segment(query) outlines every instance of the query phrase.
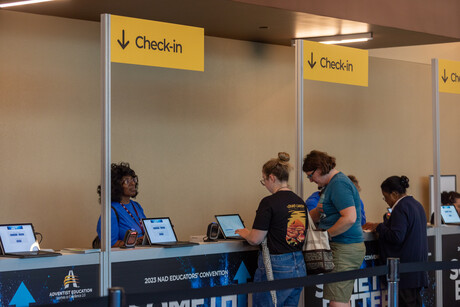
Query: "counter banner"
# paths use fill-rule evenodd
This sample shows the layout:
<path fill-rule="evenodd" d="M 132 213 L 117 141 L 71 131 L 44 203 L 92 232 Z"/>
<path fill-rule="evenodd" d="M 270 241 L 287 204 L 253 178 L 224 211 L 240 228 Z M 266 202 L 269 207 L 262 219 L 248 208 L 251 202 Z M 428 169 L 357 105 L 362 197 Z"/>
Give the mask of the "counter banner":
<path fill-rule="evenodd" d="M 450 270 L 443 271 L 443 277 L 442 281 L 443 287 L 443 306 L 460 306 L 460 269 L 452 269 Z M 442 253 L 443 261 L 459 261 L 460 255 L 460 236 L 457 234 L 453 234 L 451 235 L 443 235 L 442 240 Z"/>
<path fill-rule="evenodd" d="M 239 252 L 181 257 L 147 260 L 128 262 L 112 263 L 112 286 L 117 287 L 123 287 L 127 293 L 182 289 L 222 286 L 252 282 L 257 265 L 258 250 L 248 252 Z M 236 295 L 219 298 L 212 298 L 188 300 L 184 302 L 179 302 L 179 306 L 211 306 L 242 307 L 247 306 L 247 295 Z"/>
<path fill-rule="evenodd" d="M 386 283 L 385 282 L 386 276 L 374 276 L 372 277 L 361 278 L 355 280 L 353 291 L 351 298 L 351 306 L 367 307 L 368 306 L 388 306 L 388 299 Z M 323 298 L 323 284 L 319 284 L 314 287 L 309 287 L 305 288 L 305 305 L 311 307 L 321 307 L 328 306 L 329 301 Z M 365 241 L 366 251 L 365 258 L 360 268 L 367 268 L 381 265 L 380 261 L 378 241 L 374 240 L 370 241 Z M 425 307 L 434 307 L 435 305 L 434 289 L 435 285 L 434 274 L 430 274 L 429 288 L 424 291 L 422 299 Z M 429 254 L 428 261 L 434 261 L 434 237 L 428 237 L 429 249 Z M 443 305 L 447 306 L 451 305 Z"/>
<path fill-rule="evenodd" d="M 86 265 L 82 266 L 76 266 L 17 271 L 4 272 L 0 273 L 0 306 L 29 306 L 29 304 L 40 305 L 71 301 L 99 296 L 99 277 L 98 273 L 99 269 L 99 265 Z"/>
<path fill-rule="evenodd" d="M 422 291 L 422 297 L 423 303 L 425 307 L 436 307 L 436 276 L 435 271 L 428 271 L 428 287 Z M 435 244 L 435 236 L 428 236 L 428 262 L 432 262 L 436 261 Z"/>
<path fill-rule="evenodd" d="M 351 306 L 387 306 L 387 295 L 380 278 L 373 276 L 375 277 L 363 278 L 355 280 L 353 292 L 351 299 Z M 319 306 L 317 307 L 327 306 L 329 301 L 323 298 L 323 284 L 319 284 L 314 287 L 305 288 L 305 304 L 309 306 Z M 379 264 L 378 241 L 365 241 L 366 251 L 365 258 L 360 268 L 364 268 L 378 266 Z"/>

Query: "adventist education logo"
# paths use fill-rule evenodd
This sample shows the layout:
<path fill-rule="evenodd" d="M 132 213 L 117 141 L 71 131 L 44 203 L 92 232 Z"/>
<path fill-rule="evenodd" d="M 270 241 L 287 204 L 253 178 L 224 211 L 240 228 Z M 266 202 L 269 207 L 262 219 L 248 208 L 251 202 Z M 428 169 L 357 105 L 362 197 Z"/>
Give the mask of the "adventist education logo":
<path fill-rule="evenodd" d="M 73 270 L 69 270 L 68 274 L 69 275 L 65 276 L 63 284 L 64 284 L 64 289 L 68 289 L 72 284 L 73 288 L 79 288 L 78 283 L 78 277 L 74 275 L 74 274 Z"/>
<path fill-rule="evenodd" d="M 60 291 L 50 292 L 49 297 L 53 303 L 56 303 L 62 301 L 72 300 L 80 298 L 84 298 L 93 293 L 93 288 L 80 288 L 80 283 L 79 279 L 77 275 L 75 275 L 74 270 L 70 269 L 64 278 Z"/>

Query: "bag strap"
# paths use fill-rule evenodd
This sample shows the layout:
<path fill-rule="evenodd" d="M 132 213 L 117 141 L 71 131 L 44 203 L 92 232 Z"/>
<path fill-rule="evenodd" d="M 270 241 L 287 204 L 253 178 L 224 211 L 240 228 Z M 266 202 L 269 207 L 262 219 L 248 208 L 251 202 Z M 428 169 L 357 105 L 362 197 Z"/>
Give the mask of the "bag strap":
<path fill-rule="evenodd" d="M 262 251 L 262 256 L 266 274 L 267 280 L 270 281 L 274 280 L 274 276 L 271 261 L 270 255 L 267 242 L 267 236 L 266 236 L 261 243 Z M 274 290 L 270 290 L 271 297 L 273 302 L 274 306 L 277 306 L 277 302 L 276 291 Z"/>
<path fill-rule="evenodd" d="M 101 248 L 101 241 L 98 235 L 97 234 L 92 243 L 92 247 L 95 248 Z M 112 205 L 111 208 L 114 212 L 116 216 L 117 220 L 117 223 L 119 223 L 119 216 L 116 210 Z"/>
<path fill-rule="evenodd" d="M 308 222 L 308 228 L 312 230 L 316 230 L 316 227 L 313 221 L 312 217 L 311 217 L 309 212 L 307 208 Z"/>
<path fill-rule="evenodd" d="M 117 212 L 115 208 L 111 205 L 111 210 L 112 208 L 116 216 L 117 220 L 118 223 L 119 221 L 119 217 Z"/>

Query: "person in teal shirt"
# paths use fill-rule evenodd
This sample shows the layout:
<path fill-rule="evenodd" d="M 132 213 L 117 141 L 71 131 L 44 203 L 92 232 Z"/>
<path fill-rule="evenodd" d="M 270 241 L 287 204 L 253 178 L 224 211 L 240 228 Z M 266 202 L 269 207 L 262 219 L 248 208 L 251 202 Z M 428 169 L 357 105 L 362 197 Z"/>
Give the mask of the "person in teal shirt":
<path fill-rule="evenodd" d="M 361 224 L 360 199 L 358 191 L 350 179 L 343 173 L 335 169 L 336 163 L 336 159 L 324 152 L 313 150 L 305 157 L 303 165 L 303 170 L 310 181 L 316 183 L 317 185 L 325 188 L 321 195 L 318 206 L 309 212 L 315 224 L 319 222 L 319 229 L 326 229 L 331 239 L 330 245 L 333 255 L 333 260 L 335 267 L 333 272 L 338 272 L 359 269 L 364 259 L 365 253 L 365 248 Z M 330 300 L 330 307 L 336 307 L 349 306 L 351 296 L 353 289 L 354 280 L 347 280 L 347 281 L 325 284 L 322 298 Z"/>
<path fill-rule="evenodd" d="M 306 205 L 309 211 L 310 211 L 317 207 L 317 205 L 320 199 L 320 196 L 323 191 L 324 187 L 318 187 L 319 191 L 317 191 L 311 194 L 306 200 Z M 361 226 L 365 225 L 367 220 L 366 219 L 366 218 L 363 201 L 360 198 L 361 218 Z M 353 183 L 358 190 L 358 192 L 360 192 L 360 188 L 359 183 L 357 179 L 354 175 L 348 175 L 348 177 Z"/>

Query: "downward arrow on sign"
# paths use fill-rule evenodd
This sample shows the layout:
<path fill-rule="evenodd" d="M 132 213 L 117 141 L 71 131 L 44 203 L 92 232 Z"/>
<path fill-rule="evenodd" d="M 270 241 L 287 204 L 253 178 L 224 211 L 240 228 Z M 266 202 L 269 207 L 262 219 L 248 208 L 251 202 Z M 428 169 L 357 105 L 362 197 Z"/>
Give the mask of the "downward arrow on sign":
<path fill-rule="evenodd" d="M 444 82 L 445 84 L 448 79 L 448 77 L 446 75 L 446 71 L 444 68 L 444 75 L 445 76 L 441 77 Z"/>
<path fill-rule="evenodd" d="M 313 69 L 316 64 L 316 61 L 314 61 L 313 56 L 313 52 L 311 52 L 311 63 L 309 60 L 308 63 L 312 69 Z"/>
<path fill-rule="evenodd" d="M 129 43 L 129 41 L 126 41 L 126 44 L 125 41 L 125 30 L 122 30 L 122 38 L 123 42 L 120 42 L 120 40 L 117 40 L 123 50 L 126 48 Z"/>

